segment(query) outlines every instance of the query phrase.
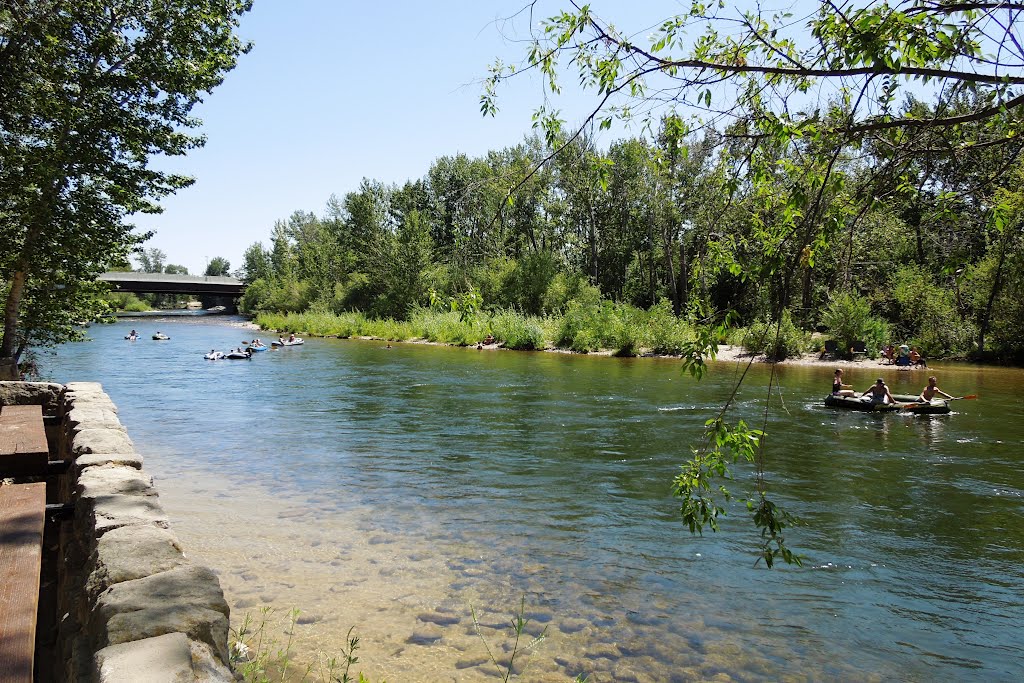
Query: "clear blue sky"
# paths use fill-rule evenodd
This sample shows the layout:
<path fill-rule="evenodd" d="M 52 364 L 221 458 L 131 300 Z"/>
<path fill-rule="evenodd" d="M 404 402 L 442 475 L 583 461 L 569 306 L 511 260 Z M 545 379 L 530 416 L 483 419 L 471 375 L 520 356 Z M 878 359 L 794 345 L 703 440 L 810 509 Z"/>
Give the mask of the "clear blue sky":
<path fill-rule="evenodd" d="M 197 183 L 163 202 L 164 214 L 135 217 L 138 227 L 157 231 L 146 246 L 164 250 L 168 262 L 184 265 L 193 273 L 202 273 L 207 259 L 222 255 L 237 269 L 246 246 L 256 241 L 268 242 L 273 222 L 301 209 L 321 214 L 328 198 L 355 190 L 364 176 L 394 184 L 422 177 L 436 158 L 461 152 L 474 156 L 520 142 L 531 129 L 531 111 L 542 100 L 539 81 L 525 79 L 502 91 L 501 110 L 496 118 L 483 118 L 479 112 L 479 83 L 496 57 L 517 63 L 525 54 L 526 26 L 521 20 L 514 28 L 499 21 L 524 7 L 526 0 L 408 2 L 311 0 L 256 0 L 253 11 L 243 19 L 240 34 L 255 47 L 195 112 L 203 121 L 207 145 L 185 157 L 156 161 L 157 166 L 194 176 Z M 613 0 L 592 1 L 595 11 L 632 30 L 647 30 L 655 21 L 684 9 L 679 0 L 635 0 L 627 4 Z M 550 16 L 561 3 L 539 3 L 535 19 Z M 577 112 L 562 111 L 578 118 L 585 104 L 577 99 Z"/>

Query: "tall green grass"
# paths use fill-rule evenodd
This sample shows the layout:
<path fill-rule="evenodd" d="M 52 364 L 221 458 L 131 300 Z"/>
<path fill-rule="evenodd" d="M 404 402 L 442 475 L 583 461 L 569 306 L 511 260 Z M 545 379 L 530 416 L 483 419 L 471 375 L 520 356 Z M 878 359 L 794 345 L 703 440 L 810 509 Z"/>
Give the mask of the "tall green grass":
<path fill-rule="evenodd" d="M 511 310 L 505 310 L 494 315 L 491 320 L 491 332 L 497 341 L 504 344 L 506 348 L 521 350 L 543 350 L 547 344 L 547 338 L 545 334 L 545 320 L 537 317 L 523 315 Z"/>
<path fill-rule="evenodd" d="M 694 339 L 692 328 L 686 321 L 673 316 L 669 302 L 661 302 L 648 312 L 629 305 L 583 298 L 570 302 L 564 314 L 544 317 L 527 316 L 511 308 L 492 312 L 476 311 L 470 314 L 425 308 L 413 309 L 408 321 L 369 318 L 358 312 L 338 314 L 322 312 L 290 313 L 260 313 L 254 321 L 262 328 L 318 336 L 371 337 L 395 341 L 419 339 L 436 343 L 465 346 L 474 345 L 491 336 L 506 348 L 521 350 L 539 350 L 552 347 L 581 352 L 610 351 L 618 355 L 635 355 L 644 351 L 660 354 L 679 354 L 685 343 Z"/>
<path fill-rule="evenodd" d="M 314 336 L 334 336 L 344 338 L 363 336 L 380 338 L 395 341 L 404 341 L 418 336 L 410 322 L 387 319 L 369 319 L 364 314 L 357 312 L 338 314 L 317 312 L 304 313 L 259 313 L 254 320 L 260 328 L 292 332 L 297 332 Z"/>

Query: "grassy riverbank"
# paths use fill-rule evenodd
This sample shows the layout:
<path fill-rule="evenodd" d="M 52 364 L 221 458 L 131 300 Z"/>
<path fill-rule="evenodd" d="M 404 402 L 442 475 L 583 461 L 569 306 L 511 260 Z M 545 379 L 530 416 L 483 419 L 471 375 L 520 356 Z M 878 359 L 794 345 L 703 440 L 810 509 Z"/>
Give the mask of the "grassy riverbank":
<path fill-rule="evenodd" d="M 494 338 L 486 347 L 519 350 L 542 350 L 629 356 L 648 354 L 663 356 L 680 356 L 683 344 L 695 340 L 694 330 L 688 323 L 673 316 L 669 310 L 658 307 L 645 311 L 628 306 L 605 305 L 596 310 L 571 309 L 565 315 L 540 317 L 525 316 L 513 311 L 464 315 L 418 308 L 407 321 L 370 318 L 360 313 L 261 313 L 253 320 L 261 329 L 296 333 L 315 337 L 370 338 L 399 342 L 422 342 L 461 346 L 474 346 L 485 342 L 489 335 Z M 774 337 L 774 326 L 767 335 L 764 323 L 733 330 L 720 341 L 716 359 L 723 361 L 767 361 L 771 344 L 786 346 L 780 361 L 789 364 L 833 366 L 849 364 L 867 366 L 883 364 L 877 359 L 857 362 L 831 358 L 823 361 L 820 356 L 825 337 L 784 325 L 778 341 Z"/>
<path fill-rule="evenodd" d="M 524 315 L 514 311 L 460 313 L 417 308 L 406 321 L 370 318 L 360 313 L 292 313 L 288 314 L 260 313 L 254 320 L 263 329 L 298 332 L 314 336 L 353 337 L 369 337 L 392 341 L 422 340 L 435 343 L 465 346 L 478 344 L 492 337 L 493 343 L 510 349 L 523 350 L 557 349 L 584 353 L 604 351 L 619 355 L 637 355 L 645 352 L 668 355 L 679 354 L 686 343 L 695 339 L 690 325 L 672 315 L 667 305 L 653 307 L 647 311 L 626 305 L 602 302 L 594 306 L 573 305 L 562 315 L 541 317 Z"/>

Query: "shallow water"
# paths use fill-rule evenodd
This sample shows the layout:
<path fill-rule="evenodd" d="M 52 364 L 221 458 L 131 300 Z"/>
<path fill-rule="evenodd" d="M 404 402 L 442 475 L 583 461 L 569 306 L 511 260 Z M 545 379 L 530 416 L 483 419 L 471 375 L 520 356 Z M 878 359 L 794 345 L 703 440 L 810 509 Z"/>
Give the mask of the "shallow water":
<path fill-rule="evenodd" d="M 700 384 L 680 373 L 678 361 L 501 352 L 349 340 L 310 340 L 302 347 L 260 353 L 251 361 L 203 361 L 203 352 L 236 346 L 254 333 L 216 318 L 125 321 L 89 329 L 94 342 L 64 346 L 41 363 L 51 379 L 102 381 L 157 483 L 173 525 L 190 554 L 219 571 L 236 623 L 245 612 L 273 605 L 272 630 L 291 606 L 302 609 L 296 647 L 305 658 L 318 649 L 335 655 L 352 624 L 362 638 L 359 668 L 376 681 L 475 681 L 495 678 L 471 614 L 498 659 L 508 658 L 507 622 L 524 597 L 531 635 L 547 627 L 547 640 L 525 658 L 527 680 L 560 680 L 584 672 L 596 681 L 776 680 L 1018 680 L 1024 668 L 1024 507 L 1022 370 L 961 366 L 932 368 L 949 394 L 981 394 L 982 400 L 957 402 L 950 416 L 877 415 L 831 411 L 821 405 L 832 370 L 813 367 L 781 367 L 768 418 L 768 482 L 784 505 L 808 524 L 789 533 L 789 543 L 806 556 L 804 568 L 754 568 L 757 538 L 738 505 L 723 523 L 724 533 L 693 538 L 679 522 L 669 483 L 705 421 L 729 393 L 740 368 L 719 363 Z M 917 393 L 926 376 L 863 364 L 845 375 L 859 389 L 884 375 L 895 393 Z M 738 396 L 737 414 L 761 427 L 769 369 L 754 366 Z M 145 336 L 133 344 L 122 339 L 132 326 Z M 148 340 L 156 328 L 171 335 L 168 343 Z"/>

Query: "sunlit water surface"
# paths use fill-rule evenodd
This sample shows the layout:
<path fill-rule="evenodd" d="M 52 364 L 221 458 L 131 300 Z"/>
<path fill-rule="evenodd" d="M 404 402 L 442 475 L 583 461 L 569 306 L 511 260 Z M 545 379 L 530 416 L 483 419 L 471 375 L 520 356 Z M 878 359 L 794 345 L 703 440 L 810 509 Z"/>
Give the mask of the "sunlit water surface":
<path fill-rule="evenodd" d="M 361 638 L 359 668 L 375 681 L 483 681 L 495 678 L 481 634 L 500 662 L 509 658 L 508 622 L 524 597 L 529 635 L 546 628 L 546 641 L 515 664 L 525 680 L 559 681 L 583 672 L 593 681 L 788 680 L 1021 680 L 1024 669 L 1024 405 L 1020 370 L 940 366 L 940 386 L 952 394 L 979 393 L 981 400 L 957 402 L 950 416 L 873 415 L 826 410 L 821 401 L 832 380 L 828 368 L 782 367 L 768 418 L 768 481 L 778 500 L 807 523 L 787 537 L 805 557 L 804 568 L 754 566 L 757 536 L 738 506 L 723 523 L 723 533 L 692 537 L 678 519 L 669 483 L 708 418 L 730 393 L 739 367 L 721 363 L 699 384 L 680 373 L 678 361 L 503 352 L 352 340 L 309 340 L 305 346 L 258 354 L 252 361 L 204 361 L 203 352 L 236 346 L 256 333 L 224 319 L 128 320 L 90 328 L 91 342 L 66 346 L 43 358 L 44 375 L 58 381 L 102 381 L 157 483 L 175 530 L 190 555 L 218 570 L 237 625 L 244 614 L 272 605 L 270 630 L 278 633 L 288 608 L 301 608 L 295 646 L 304 661 L 319 651 L 336 655 L 351 625 Z M 754 366 L 738 396 L 737 414 L 762 427 L 769 368 Z M 865 363 L 847 372 L 847 381 L 866 386 L 882 374 L 897 393 L 918 392 L 926 377 Z M 736 490 L 746 490 L 750 472 L 740 467 Z M 122 338 L 132 326 L 144 334 L 134 344 Z M 163 343 L 148 339 L 157 328 L 173 338 Z"/>

